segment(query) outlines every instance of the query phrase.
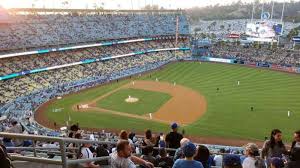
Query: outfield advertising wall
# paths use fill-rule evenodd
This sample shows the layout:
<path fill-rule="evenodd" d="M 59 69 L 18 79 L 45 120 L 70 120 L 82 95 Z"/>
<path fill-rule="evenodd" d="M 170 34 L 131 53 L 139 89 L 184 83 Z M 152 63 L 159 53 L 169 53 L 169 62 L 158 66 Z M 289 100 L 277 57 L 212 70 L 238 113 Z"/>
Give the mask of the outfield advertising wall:
<path fill-rule="evenodd" d="M 272 64 L 267 62 L 255 62 L 239 60 L 235 59 L 217 58 L 213 57 L 209 57 L 203 56 L 204 57 L 200 57 L 201 62 L 202 61 L 215 62 L 225 63 L 234 64 L 239 64 L 251 66 L 255 67 L 268 68 L 275 70 L 283 71 L 287 72 L 296 73 L 300 73 L 300 67 L 295 67 L 283 65 L 276 64 Z"/>

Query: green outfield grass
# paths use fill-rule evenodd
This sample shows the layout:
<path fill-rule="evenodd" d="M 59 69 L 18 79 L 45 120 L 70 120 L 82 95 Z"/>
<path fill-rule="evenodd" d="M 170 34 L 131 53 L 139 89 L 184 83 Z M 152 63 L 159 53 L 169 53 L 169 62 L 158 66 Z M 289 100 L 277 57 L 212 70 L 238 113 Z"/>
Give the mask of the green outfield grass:
<path fill-rule="evenodd" d="M 112 94 L 97 102 L 97 106 L 107 109 L 116 111 L 129 113 L 133 114 L 142 115 L 156 112 L 160 107 L 168 101 L 171 97 L 169 94 L 158 92 L 148 91 L 136 89 L 122 89 Z M 133 103 L 129 103 L 125 102 L 125 100 L 129 95 L 132 97 L 138 98 L 140 100 L 137 102 Z"/>
<path fill-rule="evenodd" d="M 193 89 L 205 96 L 208 104 L 206 113 L 196 122 L 184 128 L 187 134 L 193 135 L 249 139 L 256 139 L 263 140 L 265 136 L 269 136 L 271 129 L 278 128 L 283 130 L 285 140 L 291 140 L 292 134 L 295 130 L 300 129 L 299 123 L 300 119 L 300 76 L 298 75 L 272 71 L 265 69 L 259 69 L 242 66 L 224 64 L 184 62 L 168 65 L 165 69 L 152 73 L 151 78 L 147 75 L 143 76 L 141 80 L 155 80 L 156 77 L 161 81 L 174 82 Z M 54 120 L 60 123 L 64 122 L 68 115 L 67 111 L 69 111 L 72 118 L 78 122 L 84 127 L 114 128 L 142 130 L 146 128 L 150 128 L 155 131 L 161 131 L 168 130 L 168 126 L 160 123 L 149 122 L 141 120 L 111 115 L 105 114 L 98 114 L 92 111 L 86 113 L 72 112 L 70 105 L 78 102 L 91 100 L 120 86 L 129 81 L 124 81 L 82 92 L 78 95 L 71 96 L 55 102 L 50 107 L 47 112 L 49 119 Z M 51 109 L 56 108 L 65 108 L 61 113 L 53 113 Z M 287 117 L 287 110 L 291 111 L 291 118 Z M 254 107 L 254 111 L 249 110 L 252 105 Z M 237 85 L 237 81 L 240 81 L 240 86 Z M 217 88 L 221 89 L 217 92 Z"/>

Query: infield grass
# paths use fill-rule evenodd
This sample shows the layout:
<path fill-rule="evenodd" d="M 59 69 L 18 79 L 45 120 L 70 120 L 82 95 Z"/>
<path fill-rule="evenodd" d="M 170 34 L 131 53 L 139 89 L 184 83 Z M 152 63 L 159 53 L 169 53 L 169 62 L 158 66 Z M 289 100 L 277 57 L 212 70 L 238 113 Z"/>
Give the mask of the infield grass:
<path fill-rule="evenodd" d="M 123 112 L 133 114 L 142 115 L 156 112 L 160 107 L 168 101 L 171 97 L 169 94 L 158 92 L 149 91 L 137 89 L 131 89 L 133 88 L 129 89 L 122 89 L 112 94 L 97 102 L 97 106 L 103 108 L 120 112 Z M 135 97 L 133 98 L 138 98 L 138 101 L 134 103 L 129 103 L 124 100 L 129 97 L 128 96 Z"/>

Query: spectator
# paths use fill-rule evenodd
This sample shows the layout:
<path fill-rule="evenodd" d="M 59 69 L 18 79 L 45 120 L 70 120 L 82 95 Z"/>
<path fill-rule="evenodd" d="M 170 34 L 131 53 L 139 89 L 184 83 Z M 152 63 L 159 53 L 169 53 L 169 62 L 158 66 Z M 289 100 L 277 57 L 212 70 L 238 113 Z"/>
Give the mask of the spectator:
<path fill-rule="evenodd" d="M 114 168 L 136 168 L 135 162 L 137 164 L 138 164 L 142 165 L 148 168 L 151 168 L 155 166 L 151 163 L 137 157 L 131 155 L 132 151 L 130 144 L 128 140 L 119 140 L 117 144 L 117 148 L 115 153 L 114 151 L 111 155 L 111 167 Z"/>
<path fill-rule="evenodd" d="M 18 124 L 18 121 L 16 119 L 12 119 L 11 121 L 11 125 L 13 125 L 9 128 L 8 128 L 7 132 L 10 133 L 15 133 L 19 134 L 23 133 L 24 129 L 21 124 Z M 23 141 L 21 140 L 15 139 L 14 141 L 13 139 L 14 146 L 21 146 L 23 145 Z"/>
<path fill-rule="evenodd" d="M 263 161 L 258 158 L 255 158 L 259 156 L 259 150 L 256 144 L 252 143 L 247 143 L 249 144 L 245 145 L 245 153 L 246 157 L 242 163 L 243 168 L 265 168 L 264 161 Z"/>
<path fill-rule="evenodd" d="M 227 154 L 229 155 L 225 155 L 223 159 L 223 167 L 226 168 L 242 168 L 241 161 L 240 162 L 240 157 L 237 155 L 231 154 Z"/>
<path fill-rule="evenodd" d="M 183 147 L 183 152 L 185 156 L 185 159 L 177 159 L 174 164 L 173 167 L 174 168 L 203 168 L 203 164 L 198 161 L 195 161 L 193 158 L 196 153 L 196 146 L 191 142 L 187 142 Z"/>
<path fill-rule="evenodd" d="M 174 161 L 178 160 L 176 159 L 181 159 L 185 157 L 183 151 L 183 149 L 184 145 L 188 143 L 189 141 L 190 143 L 190 140 L 186 138 L 182 138 L 180 141 L 180 145 L 181 147 L 177 149 L 176 150 L 174 157 Z"/>
<path fill-rule="evenodd" d="M 156 166 L 163 168 L 171 168 L 173 165 L 173 159 L 171 157 L 167 156 L 167 153 L 165 148 L 160 148 L 159 150 L 159 154 L 156 158 L 156 162 L 159 164 Z"/>
<path fill-rule="evenodd" d="M 11 168 L 12 166 L 11 160 L 8 154 L 7 155 L 7 151 L 5 147 L 6 146 L 0 145 L 0 162 L 1 168 Z"/>
<path fill-rule="evenodd" d="M 82 137 L 81 133 L 76 133 L 74 137 L 76 139 L 82 139 Z M 75 148 L 79 146 L 75 143 L 71 143 L 67 146 L 71 148 Z M 74 158 L 76 158 L 76 156 L 72 154 L 67 154 L 69 155 L 67 155 L 69 159 Z M 69 149 L 69 151 L 70 153 L 74 153 L 77 151 L 74 149 Z"/>
<path fill-rule="evenodd" d="M 166 142 L 164 136 L 163 132 L 162 134 L 161 132 L 159 136 L 157 136 L 156 141 L 156 145 L 154 146 L 161 148 L 165 148 L 166 146 Z"/>
<path fill-rule="evenodd" d="M 104 145 L 99 145 L 96 149 L 96 157 L 110 156 L 109 155 L 109 151 L 107 149 L 108 145 L 107 147 L 107 144 L 102 144 Z M 110 164 L 108 162 L 108 160 L 105 160 L 101 161 L 96 161 L 95 164 L 98 165 L 106 165 Z"/>
<path fill-rule="evenodd" d="M 212 158 L 210 157 L 210 153 L 208 148 L 207 147 L 203 145 L 199 145 L 195 156 L 194 159 L 202 163 L 203 167 L 206 168 L 210 168 L 212 164 Z"/>
<path fill-rule="evenodd" d="M 150 131 L 149 129 L 145 131 L 145 138 L 143 138 L 142 142 L 142 146 L 147 147 L 145 146 L 150 146 L 154 147 L 157 143 L 156 140 L 152 135 L 151 129 Z M 158 151 L 156 150 L 154 150 L 155 153 L 154 154 L 155 157 L 158 153 Z M 144 154 L 144 151 L 143 150 L 146 148 L 142 148 L 142 153 Z"/>
<path fill-rule="evenodd" d="M 215 166 L 220 167 L 224 166 L 223 165 L 222 162 L 223 164 L 223 155 L 221 154 L 225 154 L 225 149 L 223 148 L 219 150 L 219 154 L 217 154 L 214 156 L 214 160 Z"/>
<path fill-rule="evenodd" d="M 141 157 L 142 159 L 152 163 L 152 164 L 156 165 L 156 160 L 153 156 L 153 146 L 149 145 L 145 147 L 144 147 L 143 151 L 144 153 Z"/>
<path fill-rule="evenodd" d="M 149 129 L 145 131 L 145 138 L 143 140 L 142 145 L 145 146 L 155 146 L 156 142 L 155 138 L 151 136 L 153 135 L 152 134 L 151 129 L 150 131 Z"/>
<path fill-rule="evenodd" d="M 300 130 L 299 130 L 294 133 L 294 140 L 291 147 L 290 154 L 290 160 L 287 164 L 287 168 L 296 168 L 300 167 Z"/>
<path fill-rule="evenodd" d="M 119 135 L 119 140 L 128 140 L 131 146 L 134 148 L 134 145 L 132 140 L 130 138 L 129 140 L 128 134 L 126 130 L 121 130 L 120 134 Z"/>
<path fill-rule="evenodd" d="M 274 157 L 278 157 L 282 158 L 283 153 L 284 154 L 287 154 L 287 151 L 285 146 L 282 141 L 282 133 L 280 130 L 276 129 L 273 129 L 271 133 L 270 140 L 265 141 L 265 142 L 262 149 L 262 158 L 267 160 L 268 166 L 269 164 L 270 158 Z"/>
<path fill-rule="evenodd" d="M 271 168 L 284 168 L 285 167 L 284 163 L 282 159 L 278 157 L 275 157 L 271 158 Z"/>
<path fill-rule="evenodd" d="M 172 130 L 173 131 L 168 134 L 167 133 L 166 139 L 166 143 L 168 148 L 172 148 L 176 149 L 180 147 L 180 141 L 183 137 L 180 133 L 176 132 L 178 131 L 178 127 L 179 127 L 177 123 L 172 123 L 171 128 Z M 176 153 L 173 152 L 169 152 L 173 155 Z"/>
<path fill-rule="evenodd" d="M 94 156 L 90 149 L 90 148 L 92 145 L 88 143 L 84 143 L 80 149 L 80 154 L 79 158 L 82 159 L 90 159 L 94 158 Z M 83 167 L 90 168 L 100 168 L 100 166 L 95 164 L 93 163 L 95 162 L 89 162 L 81 164 Z M 89 140 L 89 137 L 88 137 L 86 138 L 85 139 L 85 140 Z"/>

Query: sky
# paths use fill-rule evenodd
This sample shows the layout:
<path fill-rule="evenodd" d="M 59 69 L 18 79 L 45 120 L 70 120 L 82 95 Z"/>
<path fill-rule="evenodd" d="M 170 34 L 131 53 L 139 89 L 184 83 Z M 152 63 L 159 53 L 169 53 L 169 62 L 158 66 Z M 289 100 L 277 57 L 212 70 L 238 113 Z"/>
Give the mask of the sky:
<path fill-rule="evenodd" d="M 106 9 L 138 9 L 146 5 L 158 5 L 167 9 L 177 9 L 179 8 L 184 9 L 194 7 L 196 6 L 201 7 L 218 4 L 223 5 L 230 4 L 239 0 L 68 0 L 70 3 L 66 5 L 62 5 L 62 2 L 67 0 L 0 0 L 0 6 L 8 9 L 11 8 L 27 8 L 31 7 L 40 8 L 73 8 L 80 9 L 90 8 L 88 9 L 94 8 L 95 4 L 100 7 L 104 7 Z M 242 0 L 240 1 L 250 3 L 255 0 Z M 274 0 L 280 2 L 284 2 L 284 1 L 288 2 L 291 0 Z M 269 2 L 272 0 L 259 0 L 262 2 Z M 35 4 L 34 6 L 31 4 Z M 298 1 L 300 0 L 293 0 Z"/>

